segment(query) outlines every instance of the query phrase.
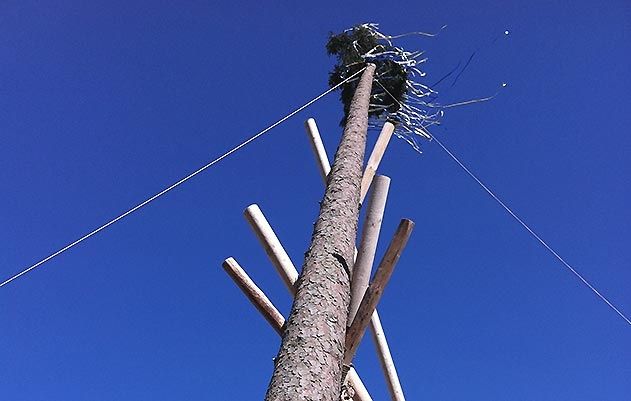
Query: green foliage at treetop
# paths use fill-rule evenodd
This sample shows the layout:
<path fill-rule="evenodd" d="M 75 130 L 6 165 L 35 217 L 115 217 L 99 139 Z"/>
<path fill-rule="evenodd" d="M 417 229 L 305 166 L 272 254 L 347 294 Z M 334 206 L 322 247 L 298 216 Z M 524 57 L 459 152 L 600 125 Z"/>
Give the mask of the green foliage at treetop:
<path fill-rule="evenodd" d="M 328 54 L 337 57 L 337 62 L 329 76 L 329 85 L 333 87 L 362 69 L 369 62 L 376 65 L 375 78 L 379 81 L 373 84 L 369 114 L 372 117 L 389 119 L 389 115 L 398 112 L 406 92 L 408 76 L 404 68 L 399 64 L 388 58 L 388 52 L 394 51 L 394 47 L 380 40 L 372 30 L 364 26 L 360 25 L 338 34 L 331 33 L 326 46 Z M 341 86 L 340 98 L 344 107 L 344 117 L 341 122 L 341 126 L 345 123 L 353 96 L 359 79 L 354 79 Z"/>

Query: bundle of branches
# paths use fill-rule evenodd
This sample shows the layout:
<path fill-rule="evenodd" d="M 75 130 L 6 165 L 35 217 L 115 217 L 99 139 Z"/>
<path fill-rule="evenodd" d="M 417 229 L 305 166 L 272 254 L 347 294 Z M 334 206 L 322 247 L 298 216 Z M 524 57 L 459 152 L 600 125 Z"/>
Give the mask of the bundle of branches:
<path fill-rule="evenodd" d="M 331 34 L 326 46 L 329 55 L 335 55 L 338 61 L 330 74 L 329 85 L 335 86 L 360 70 L 368 63 L 376 64 L 375 81 L 373 85 L 369 112 L 371 128 L 380 127 L 386 120 L 395 124 L 395 134 L 412 145 L 416 150 L 420 150 L 416 138 L 420 136 L 426 139 L 432 139 L 426 128 L 437 123 L 443 112 L 430 103 L 437 93 L 429 87 L 421 83 L 420 79 L 426 75 L 417 67 L 427 60 L 421 51 L 408 51 L 394 45 L 392 40 L 403 36 L 414 35 L 434 36 L 434 34 L 418 32 L 395 36 L 389 36 L 379 32 L 377 24 L 367 23 L 350 28 L 339 34 Z M 341 100 L 344 106 L 344 117 L 340 125 L 345 125 L 351 101 L 359 78 L 357 78 L 348 82 L 341 87 Z"/>

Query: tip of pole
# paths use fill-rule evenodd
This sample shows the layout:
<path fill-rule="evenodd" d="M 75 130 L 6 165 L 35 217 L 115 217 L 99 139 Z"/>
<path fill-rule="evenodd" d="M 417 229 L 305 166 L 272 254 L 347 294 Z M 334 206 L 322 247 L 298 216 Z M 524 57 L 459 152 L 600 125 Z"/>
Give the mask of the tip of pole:
<path fill-rule="evenodd" d="M 375 180 L 381 181 L 385 184 L 390 184 L 391 180 L 391 179 L 389 176 L 377 174 L 374 179 Z"/>
<path fill-rule="evenodd" d="M 410 230 L 415 226 L 415 222 L 412 220 L 411 219 L 403 218 L 400 223 L 401 228 L 402 227 L 404 227 L 409 230 Z"/>
<path fill-rule="evenodd" d="M 305 124 L 305 126 L 309 132 L 317 130 L 317 127 L 315 119 L 311 117 L 306 120 L 304 124 Z"/>
<path fill-rule="evenodd" d="M 250 205 L 244 209 L 244 213 L 247 213 L 251 211 L 259 211 L 260 209 L 258 205 L 254 203 Z"/>

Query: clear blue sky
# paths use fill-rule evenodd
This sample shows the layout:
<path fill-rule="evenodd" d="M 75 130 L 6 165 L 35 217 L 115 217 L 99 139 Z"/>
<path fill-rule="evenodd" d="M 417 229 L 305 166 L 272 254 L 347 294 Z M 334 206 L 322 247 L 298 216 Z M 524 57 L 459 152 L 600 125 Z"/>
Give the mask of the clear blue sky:
<path fill-rule="evenodd" d="M 438 87 L 444 103 L 493 94 L 504 80 L 510 84 L 494 101 L 449 111 L 435 133 L 572 264 L 627 313 L 631 314 L 630 177 L 631 3 L 625 1 L 415 2 L 313 2 L 308 6 L 262 2 L 107 2 L 11 0 L 0 3 L 0 275 L 6 278 L 165 187 L 324 90 L 333 61 L 325 55 L 326 34 L 365 21 L 379 22 L 384 32 L 432 31 L 449 24 L 439 37 L 407 40 L 405 45 L 428 50 L 427 79 L 431 83 L 478 50 L 472 62 L 453 88 L 449 81 Z M 0 291 L 0 399 L 5 400 L 262 400 L 280 340 L 220 269 L 221 260 L 234 255 L 286 315 L 291 301 L 241 214 L 250 203 L 260 204 L 296 264 L 301 264 L 322 189 L 302 124 L 310 116 L 316 117 L 331 154 L 339 138 L 341 107 L 335 93 L 192 181 Z M 506 214 L 434 144 L 425 143 L 422 157 L 401 141 L 393 141 L 380 171 L 393 178 L 379 256 L 401 217 L 413 218 L 417 227 L 379 308 L 408 400 L 622 401 L 631 399 L 631 328 L 599 300 Z M 370 340 L 361 347 L 356 366 L 376 401 L 389 399 Z"/>

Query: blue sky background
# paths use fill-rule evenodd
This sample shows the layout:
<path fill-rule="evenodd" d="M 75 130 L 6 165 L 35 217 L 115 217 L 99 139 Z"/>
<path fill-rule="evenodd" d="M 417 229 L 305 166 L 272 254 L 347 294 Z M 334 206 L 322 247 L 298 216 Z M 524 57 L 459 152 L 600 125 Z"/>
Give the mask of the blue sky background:
<path fill-rule="evenodd" d="M 453 88 L 450 80 L 438 87 L 443 104 L 493 94 L 504 80 L 510 85 L 492 102 L 449 110 L 436 134 L 547 241 L 627 314 L 631 314 L 630 177 L 631 3 L 622 1 L 427 2 L 248 2 L 48 2 L 7 0 L 0 4 L 0 275 L 6 278 L 89 231 L 209 161 L 325 89 L 332 61 L 324 52 L 327 34 L 364 21 L 379 22 L 384 32 L 432 31 L 449 24 L 439 37 L 406 39 L 405 46 L 427 50 L 427 82 L 432 83 L 476 51 L 473 61 Z M 331 155 L 340 136 L 341 106 L 335 93 L 230 158 L 109 229 L 0 290 L 0 400 L 167 400 L 262 399 L 280 341 L 219 267 L 224 258 L 234 255 L 286 315 L 290 298 L 241 215 L 245 206 L 258 202 L 297 265 L 307 247 L 322 188 L 302 123 L 315 116 Z M 393 178 L 378 258 L 402 217 L 414 219 L 417 227 L 379 307 L 408 400 L 497 400 L 631 400 L 631 328 L 597 298 L 491 200 L 436 144 L 424 143 L 422 157 L 401 141 L 392 141 L 380 171 Z M 389 399 L 369 338 L 362 346 L 355 365 L 376 401 Z"/>

